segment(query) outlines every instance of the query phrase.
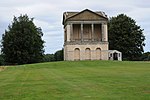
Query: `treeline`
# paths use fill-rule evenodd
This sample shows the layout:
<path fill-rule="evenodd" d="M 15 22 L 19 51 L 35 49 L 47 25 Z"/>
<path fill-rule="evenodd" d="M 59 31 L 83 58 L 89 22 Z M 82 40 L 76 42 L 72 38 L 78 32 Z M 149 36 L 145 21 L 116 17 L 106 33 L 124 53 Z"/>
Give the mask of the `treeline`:
<path fill-rule="evenodd" d="M 63 61 L 64 59 L 63 53 L 63 49 L 61 50 L 56 51 L 54 54 L 44 54 L 43 61 L 41 62 L 46 62 L 59 61 Z"/>
<path fill-rule="evenodd" d="M 40 61 L 42 62 L 50 62 L 59 61 L 63 61 L 64 59 L 63 53 L 63 49 L 61 50 L 56 51 L 54 54 L 44 54 L 43 58 L 44 59 Z M 140 58 L 140 61 L 150 61 L 150 52 L 146 52 L 145 53 L 144 52 Z M 3 56 L 1 54 L 0 57 L 0 65 L 7 65 L 7 64 L 4 60 Z"/>
<path fill-rule="evenodd" d="M 59 61 L 63 61 L 64 59 L 63 53 L 63 49 L 61 50 L 56 51 L 54 54 L 45 54 L 44 53 L 43 58 L 40 62 L 48 62 Z M 0 55 L 0 65 L 9 65 L 7 64 L 9 63 L 5 62 L 4 57 L 3 55 Z"/>
<path fill-rule="evenodd" d="M 145 54 L 144 52 L 140 58 L 141 61 L 150 61 L 150 52 L 145 52 Z"/>

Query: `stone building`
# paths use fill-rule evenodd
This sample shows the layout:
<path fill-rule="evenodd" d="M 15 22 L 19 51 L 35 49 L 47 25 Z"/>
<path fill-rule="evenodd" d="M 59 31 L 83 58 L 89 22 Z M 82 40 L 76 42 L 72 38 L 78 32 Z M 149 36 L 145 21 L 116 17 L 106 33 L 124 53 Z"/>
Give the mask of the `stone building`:
<path fill-rule="evenodd" d="M 108 20 L 107 15 L 103 12 L 94 12 L 90 10 L 86 9 L 80 12 L 64 12 L 63 16 L 64 34 L 64 60 L 72 60 L 70 61 L 79 60 L 109 60 L 110 56 L 109 53 L 108 44 L 109 46 L 108 39 L 108 35 L 107 24 Z"/>

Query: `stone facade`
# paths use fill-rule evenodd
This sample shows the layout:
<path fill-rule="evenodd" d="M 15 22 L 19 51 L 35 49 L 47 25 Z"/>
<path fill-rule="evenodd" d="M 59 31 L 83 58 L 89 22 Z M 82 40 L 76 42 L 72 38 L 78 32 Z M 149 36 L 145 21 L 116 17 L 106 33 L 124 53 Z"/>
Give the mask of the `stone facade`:
<path fill-rule="evenodd" d="M 108 34 L 107 25 L 108 19 L 104 12 L 94 12 L 87 9 L 84 10 L 80 12 L 65 12 L 63 15 L 64 34 L 64 60 L 72 60 L 70 61 L 79 60 L 107 60 L 109 59 L 108 54 Z"/>

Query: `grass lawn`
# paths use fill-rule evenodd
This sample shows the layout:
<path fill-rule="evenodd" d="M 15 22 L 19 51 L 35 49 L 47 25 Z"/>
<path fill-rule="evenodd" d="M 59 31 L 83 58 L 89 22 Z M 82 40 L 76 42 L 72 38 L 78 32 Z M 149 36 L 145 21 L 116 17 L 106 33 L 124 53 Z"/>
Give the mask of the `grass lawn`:
<path fill-rule="evenodd" d="M 65 61 L 67 62 L 56 62 L 44 63 L 25 65 L 18 66 L 8 67 L 1 71 L 0 72 L 0 100 L 150 100 L 150 62 L 129 62 L 107 61 L 81 61 L 71 62 Z"/>

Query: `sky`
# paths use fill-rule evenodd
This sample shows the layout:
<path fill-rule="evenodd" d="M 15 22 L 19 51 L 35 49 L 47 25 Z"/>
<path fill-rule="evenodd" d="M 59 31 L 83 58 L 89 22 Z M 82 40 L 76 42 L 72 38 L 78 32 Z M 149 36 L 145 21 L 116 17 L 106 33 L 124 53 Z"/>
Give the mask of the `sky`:
<path fill-rule="evenodd" d="M 118 16 L 116 15 L 121 14 L 123 13 L 135 20 L 138 23 L 136 24 L 142 27 L 140 28 L 145 30 L 143 32 L 147 40 L 145 40 L 146 45 L 144 48 L 144 52 L 150 51 L 150 38 L 149 40 L 150 34 L 150 5 L 149 0 L 0 0 L 0 13 L 1 11 L 0 18 L 0 40 L 2 36 L 2 35 L 8 27 L 8 25 L 12 23 L 13 19 L 14 16 L 18 17 L 22 14 L 27 14 L 30 18 L 34 18 L 34 22 L 37 27 L 41 27 L 44 34 L 42 38 L 45 42 L 44 47 L 46 55 L 48 53 L 54 53 L 58 50 L 62 50 L 64 42 L 63 37 L 64 39 L 63 27 L 62 22 L 63 12 L 70 11 L 79 11 L 79 12 L 85 9 L 88 9 L 94 11 L 104 11 L 107 15 L 109 17 Z"/>

